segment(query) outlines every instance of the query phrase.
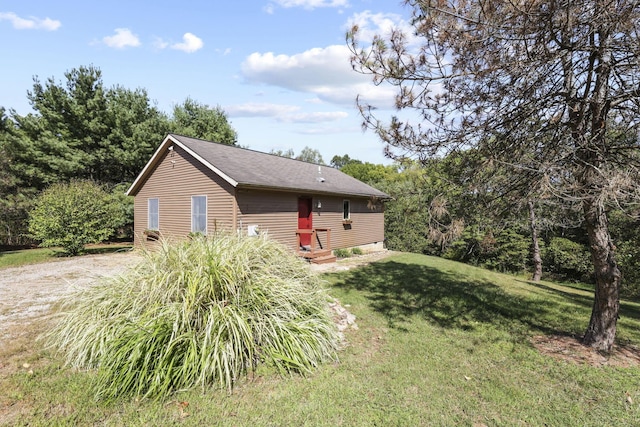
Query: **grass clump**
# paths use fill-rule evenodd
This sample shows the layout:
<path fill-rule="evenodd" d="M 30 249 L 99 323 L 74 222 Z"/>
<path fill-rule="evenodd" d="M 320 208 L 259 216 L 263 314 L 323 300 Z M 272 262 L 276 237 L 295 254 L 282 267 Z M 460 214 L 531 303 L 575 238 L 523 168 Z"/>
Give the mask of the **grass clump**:
<path fill-rule="evenodd" d="M 336 249 L 333 251 L 335 256 L 339 258 L 347 258 L 351 256 L 351 252 L 347 249 L 343 248 L 338 248 L 340 249 Z"/>
<path fill-rule="evenodd" d="M 306 372 L 324 361 L 335 359 L 338 342 L 336 328 L 327 309 L 327 297 L 318 278 L 286 248 L 264 237 L 252 238 L 221 234 L 208 238 L 201 237 L 175 245 L 164 243 L 158 251 L 146 253 L 144 261 L 124 275 L 90 288 L 69 299 L 59 324 L 52 334 L 53 343 L 65 354 L 67 363 L 78 368 L 97 368 L 96 397 L 107 399 L 125 395 L 163 398 L 174 392 L 199 386 L 231 389 L 236 382 L 263 363 L 276 367 L 281 372 Z"/>

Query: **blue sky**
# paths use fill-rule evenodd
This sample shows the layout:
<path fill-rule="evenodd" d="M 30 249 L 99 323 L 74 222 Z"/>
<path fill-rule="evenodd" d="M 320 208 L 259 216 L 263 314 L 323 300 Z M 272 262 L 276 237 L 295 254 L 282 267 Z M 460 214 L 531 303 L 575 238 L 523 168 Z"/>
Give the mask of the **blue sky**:
<path fill-rule="evenodd" d="M 390 163 L 383 155 L 383 145 L 372 131 L 362 132 L 361 119 L 355 106 L 355 96 L 359 94 L 382 109 L 381 116 L 392 114 L 393 90 L 388 87 L 373 86 L 369 78 L 351 70 L 344 34 L 356 22 L 367 36 L 376 32 L 387 34 L 392 26 L 405 26 L 409 11 L 398 1 L 347 0 L 147 1 L 77 1 L 0 1 L 0 54 L 3 64 L 0 82 L 0 106 L 25 114 L 31 111 L 26 95 L 32 87 L 34 75 L 43 81 L 50 77 L 64 82 L 64 72 L 83 65 L 93 65 L 101 69 L 106 86 L 120 85 L 128 89 L 145 88 L 161 110 L 168 112 L 188 97 L 211 106 L 219 105 L 227 112 L 232 125 L 238 132 L 240 145 L 261 151 L 293 149 L 297 153 L 306 146 L 319 150 L 327 164 L 336 153 L 375 163 Z"/>

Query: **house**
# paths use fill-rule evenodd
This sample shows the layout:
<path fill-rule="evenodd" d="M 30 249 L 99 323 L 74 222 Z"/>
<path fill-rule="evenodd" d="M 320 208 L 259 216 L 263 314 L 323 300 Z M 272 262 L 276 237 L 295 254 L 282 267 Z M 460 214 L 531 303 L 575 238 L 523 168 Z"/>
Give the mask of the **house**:
<path fill-rule="evenodd" d="M 161 236 L 168 238 L 184 238 L 192 233 L 211 233 L 215 231 L 234 230 L 250 235 L 264 233 L 310 259 L 323 260 L 330 259 L 332 249 L 371 245 L 381 246 L 384 239 L 384 201 L 390 196 L 333 168 L 246 149 L 172 134 L 168 134 L 126 193 L 134 197 L 134 228 L 136 245 L 142 245 Z"/>

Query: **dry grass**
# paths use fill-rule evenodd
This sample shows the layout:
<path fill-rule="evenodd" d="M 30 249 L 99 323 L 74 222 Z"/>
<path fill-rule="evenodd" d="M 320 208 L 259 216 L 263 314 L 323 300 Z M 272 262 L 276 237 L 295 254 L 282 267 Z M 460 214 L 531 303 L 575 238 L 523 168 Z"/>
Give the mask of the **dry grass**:
<path fill-rule="evenodd" d="M 220 234 L 207 238 L 201 237 L 179 244 L 163 244 L 159 251 L 147 253 L 144 261 L 123 275 L 70 297 L 58 326 L 50 336 L 52 344 L 63 353 L 68 365 L 83 369 L 98 369 L 96 397 L 109 399 L 125 395 L 164 398 L 175 392 L 199 386 L 203 388 L 216 387 L 231 389 L 237 381 L 256 369 L 261 362 L 283 371 L 307 372 L 325 361 L 334 359 L 339 337 L 327 309 L 328 296 L 323 292 L 319 279 L 285 247 L 266 238 L 252 238 Z"/>

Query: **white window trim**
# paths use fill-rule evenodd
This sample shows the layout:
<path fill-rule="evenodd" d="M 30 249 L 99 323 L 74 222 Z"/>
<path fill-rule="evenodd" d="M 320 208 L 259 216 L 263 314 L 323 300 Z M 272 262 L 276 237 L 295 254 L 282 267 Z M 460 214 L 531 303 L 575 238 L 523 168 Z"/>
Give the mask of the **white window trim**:
<path fill-rule="evenodd" d="M 191 198 L 191 228 L 190 228 L 192 233 L 201 232 L 206 235 L 208 231 L 208 196 L 206 195 L 192 195 Z M 205 227 L 204 231 L 195 231 L 194 228 L 194 198 L 196 198 L 197 197 L 204 197 L 205 203 L 205 214 L 204 212 L 205 220 Z"/>
<path fill-rule="evenodd" d="M 348 199 L 344 199 L 343 202 L 343 220 L 350 220 L 351 218 L 351 207 L 350 200 Z M 344 210 L 345 203 L 348 203 L 348 206 L 347 217 L 345 217 L 345 208 Z"/>
<path fill-rule="evenodd" d="M 157 231 L 159 230 L 160 219 L 159 198 L 155 197 L 153 198 L 148 198 L 147 201 L 148 201 L 147 206 L 147 229 Z M 151 226 L 151 211 L 150 207 L 152 199 L 156 201 L 157 209 L 157 225 L 155 228 Z"/>

